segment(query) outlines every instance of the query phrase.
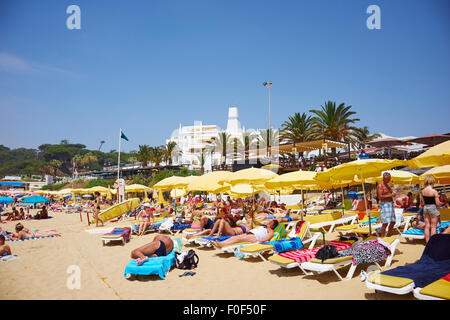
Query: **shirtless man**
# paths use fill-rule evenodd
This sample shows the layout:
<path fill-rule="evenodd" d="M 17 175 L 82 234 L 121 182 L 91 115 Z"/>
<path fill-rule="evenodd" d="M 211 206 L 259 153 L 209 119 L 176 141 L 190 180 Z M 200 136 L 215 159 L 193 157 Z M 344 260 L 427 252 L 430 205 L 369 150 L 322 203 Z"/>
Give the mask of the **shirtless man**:
<path fill-rule="evenodd" d="M 380 234 L 381 237 L 385 237 L 386 227 L 388 228 L 387 233 L 387 237 L 391 236 L 393 227 L 396 220 L 394 208 L 394 204 L 393 200 L 396 194 L 396 193 L 389 184 L 391 176 L 387 171 L 383 175 L 383 180 L 378 184 L 377 189 L 377 195 L 380 202 L 380 219 L 382 224 Z"/>
<path fill-rule="evenodd" d="M 151 257 L 165 256 L 172 251 L 173 247 L 173 242 L 171 238 L 166 235 L 156 235 L 153 240 L 153 241 L 136 249 L 131 252 L 131 258 L 136 260 L 139 267 L 141 265 Z"/>

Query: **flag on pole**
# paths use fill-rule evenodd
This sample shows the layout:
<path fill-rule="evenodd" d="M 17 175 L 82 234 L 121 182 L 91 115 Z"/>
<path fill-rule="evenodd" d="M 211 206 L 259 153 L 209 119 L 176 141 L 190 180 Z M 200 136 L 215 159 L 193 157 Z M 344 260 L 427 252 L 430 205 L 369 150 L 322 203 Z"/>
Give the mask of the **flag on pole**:
<path fill-rule="evenodd" d="M 127 141 L 129 141 L 127 137 L 125 135 L 121 129 L 121 138 Z"/>

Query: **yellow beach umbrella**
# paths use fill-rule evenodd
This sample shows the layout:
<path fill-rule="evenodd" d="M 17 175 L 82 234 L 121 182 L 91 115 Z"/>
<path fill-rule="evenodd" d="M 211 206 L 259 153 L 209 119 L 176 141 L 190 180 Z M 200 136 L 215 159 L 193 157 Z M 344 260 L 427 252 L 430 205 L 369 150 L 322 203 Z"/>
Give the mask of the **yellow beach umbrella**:
<path fill-rule="evenodd" d="M 144 185 L 138 184 L 133 184 L 131 185 L 125 186 L 125 192 L 141 192 L 150 191 L 151 189 L 151 188 Z"/>
<path fill-rule="evenodd" d="M 247 168 L 249 169 L 238 170 L 240 171 L 233 172 L 230 178 L 225 179 L 221 179 L 217 182 L 226 182 L 232 185 L 241 184 L 258 185 L 263 184 L 269 180 L 274 178 L 278 176 L 277 174 L 271 171 L 266 169 L 256 168 Z"/>
<path fill-rule="evenodd" d="M 186 189 L 189 191 L 204 191 L 216 194 L 224 192 L 230 188 L 221 184 L 217 182 L 220 180 L 229 178 L 232 176 L 232 172 L 226 171 L 214 171 L 203 175 L 199 177 L 195 180 L 187 185 Z"/>
<path fill-rule="evenodd" d="M 231 186 L 227 193 L 231 196 L 235 198 L 246 198 L 260 192 L 262 190 L 257 186 L 253 186 L 249 184 L 236 184 Z"/>
<path fill-rule="evenodd" d="M 383 179 L 383 174 L 386 172 L 390 174 L 391 176 L 391 182 L 394 184 L 415 184 L 419 183 L 419 176 L 416 175 L 410 172 L 399 170 L 388 170 L 383 172 L 382 173 L 382 174 L 376 177 L 373 177 L 366 179 L 365 183 L 369 183 L 373 184 L 381 182 Z"/>
<path fill-rule="evenodd" d="M 423 181 L 427 175 L 432 175 L 435 179 L 438 185 L 439 184 L 450 184 L 450 165 L 445 165 L 443 166 L 435 167 L 425 172 L 421 175 L 419 177 L 421 181 Z"/>
<path fill-rule="evenodd" d="M 102 194 L 106 194 L 109 190 L 110 189 L 102 186 L 93 186 L 95 187 L 88 188 L 83 190 L 81 193 L 93 193 L 98 192 Z"/>
<path fill-rule="evenodd" d="M 176 184 L 181 183 L 182 183 L 183 179 L 183 177 L 176 176 L 173 176 L 166 178 L 153 185 L 153 189 L 164 191 L 173 189 Z"/>
<path fill-rule="evenodd" d="M 432 147 L 423 153 L 416 157 L 408 161 L 408 165 L 412 168 L 419 168 L 435 166 L 442 166 L 450 164 L 450 140 L 449 140 L 442 143 Z"/>
<path fill-rule="evenodd" d="M 379 159 L 361 159 L 342 164 L 332 168 L 324 172 L 318 172 L 315 180 L 326 182 L 334 181 L 341 182 L 348 180 L 355 180 L 355 175 L 361 180 L 364 196 L 366 210 L 366 214 L 369 218 L 369 231 L 371 234 L 370 212 L 368 211 L 367 198 L 364 187 L 365 179 L 372 177 L 376 177 L 380 175 L 382 171 L 390 169 L 394 167 L 406 165 L 406 161 L 394 159 L 395 160 Z"/>
<path fill-rule="evenodd" d="M 180 179 L 171 185 L 176 188 L 184 188 L 188 186 L 191 183 L 195 182 L 200 176 L 188 176 L 186 177 L 179 177 Z"/>
<path fill-rule="evenodd" d="M 292 172 L 283 174 L 265 182 L 265 186 L 271 189 L 275 189 L 285 187 L 291 187 L 295 186 L 313 184 L 316 182 L 315 179 L 317 173 L 312 171 L 304 171 L 300 170 Z"/>

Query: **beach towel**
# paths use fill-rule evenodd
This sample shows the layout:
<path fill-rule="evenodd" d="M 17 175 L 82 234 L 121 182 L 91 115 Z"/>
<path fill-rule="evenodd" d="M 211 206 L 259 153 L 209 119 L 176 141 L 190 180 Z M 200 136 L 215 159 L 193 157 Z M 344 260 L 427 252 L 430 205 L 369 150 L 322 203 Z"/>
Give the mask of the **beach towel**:
<path fill-rule="evenodd" d="M 375 218 L 371 218 L 370 221 L 371 225 L 376 224 L 377 224 L 378 219 L 380 218 L 376 217 L 373 217 Z M 369 221 L 365 221 L 360 224 L 364 225 L 369 225 Z"/>
<path fill-rule="evenodd" d="M 131 228 L 129 227 L 120 228 L 116 227 L 111 232 L 104 234 L 107 235 L 121 235 L 124 241 L 127 242 L 130 238 L 131 232 Z"/>
<path fill-rule="evenodd" d="M 207 242 L 211 241 L 215 241 L 220 242 L 225 240 L 231 237 L 232 236 L 220 236 L 218 237 L 214 236 L 211 236 L 207 237 L 202 237 L 200 238 L 207 241 Z"/>
<path fill-rule="evenodd" d="M 1 262 L 6 261 L 17 259 L 18 259 L 20 258 L 16 255 L 5 255 L 1 257 L 0 256 L 0 260 Z"/>
<path fill-rule="evenodd" d="M 182 230 L 190 227 L 191 225 L 192 224 L 187 224 L 175 223 L 171 228 L 171 230 Z"/>
<path fill-rule="evenodd" d="M 15 242 L 20 241 L 33 240 L 37 240 L 45 238 L 52 238 L 57 236 L 51 235 L 51 236 L 35 237 L 23 239 L 10 239 L 7 241 L 13 241 Z"/>
<path fill-rule="evenodd" d="M 424 235 L 424 229 L 420 229 L 417 228 L 413 229 L 409 229 L 402 233 L 402 234 L 407 235 Z M 441 224 L 437 226 L 436 231 L 437 234 L 442 233 L 449 225 L 450 227 L 450 221 L 445 221 L 447 222 L 442 222 Z"/>
<path fill-rule="evenodd" d="M 286 230 L 284 224 L 280 223 L 274 230 L 274 235 L 271 239 L 270 241 L 274 241 L 281 240 L 285 238 L 287 233 L 286 234 Z"/>
<path fill-rule="evenodd" d="M 281 252 L 288 251 L 297 250 L 303 248 L 303 244 L 300 238 L 296 237 L 292 239 L 284 239 L 276 241 L 262 242 L 263 244 L 267 244 L 272 245 L 277 252 Z"/>
<path fill-rule="evenodd" d="M 431 237 L 424 250 L 420 259 L 415 263 L 405 266 L 400 266 L 396 268 L 382 272 L 381 274 L 412 279 L 417 287 L 424 287 L 433 282 L 447 275 L 450 270 L 450 234 L 436 234 Z"/>
<path fill-rule="evenodd" d="M 322 244 L 322 246 L 310 249 L 306 249 L 283 252 L 278 255 L 280 256 L 294 260 L 296 262 L 300 262 L 300 263 L 309 261 L 310 259 L 314 258 L 318 250 L 324 246 Z M 338 251 L 341 250 L 349 248 L 352 244 L 348 242 L 335 241 L 331 241 L 327 244 L 335 246 Z"/>
<path fill-rule="evenodd" d="M 388 244 L 384 243 L 385 242 L 378 238 L 370 241 L 363 242 L 351 248 L 346 249 L 339 252 L 339 257 L 348 256 L 353 256 L 353 265 L 357 265 L 363 263 L 368 263 L 379 262 L 385 259 L 391 254 Z"/>
<path fill-rule="evenodd" d="M 155 257 L 150 258 L 141 265 L 137 266 L 137 260 L 132 260 L 126 265 L 124 273 L 125 279 L 129 274 L 136 275 L 150 275 L 154 274 L 159 276 L 161 279 L 165 279 L 166 274 L 168 273 L 171 268 L 175 263 L 175 250 L 172 250 L 169 254 L 165 256 Z"/>

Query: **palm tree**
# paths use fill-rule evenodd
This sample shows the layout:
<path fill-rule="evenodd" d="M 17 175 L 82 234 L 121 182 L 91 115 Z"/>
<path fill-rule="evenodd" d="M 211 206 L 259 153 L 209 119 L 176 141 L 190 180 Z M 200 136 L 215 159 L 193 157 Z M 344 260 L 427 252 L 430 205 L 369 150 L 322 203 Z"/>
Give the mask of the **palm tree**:
<path fill-rule="evenodd" d="M 159 146 L 155 147 L 150 147 L 150 161 L 154 163 L 155 166 L 159 166 L 162 161 L 163 161 L 164 157 L 164 146 Z"/>
<path fill-rule="evenodd" d="M 369 127 L 365 126 L 361 128 L 358 128 L 355 133 L 356 141 L 355 145 L 359 148 L 360 148 L 364 149 L 366 144 L 370 144 L 370 142 L 381 137 L 381 135 L 377 133 L 373 134 L 370 134 Z"/>
<path fill-rule="evenodd" d="M 244 157 L 245 161 L 247 161 L 249 157 L 250 147 L 252 146 L 256 139 L 254 133 L 252 132 L 244 132 L 242 136 L 242 143 L 244 151 Z"/>
<path fill-rule="evenodd" d="M 316 115 L 312 118 L 313 125 L 313 129 L 316 132 L 315 137 L 321 139 L 329 139 L 337 141 L 344 141 L 345 132 L 354 131 L 358 129 L 351 125 L 360 119 L 350 117 L 357 113 L 350 110 L 353 106 L 347 106 L 343 103 L 336 107 L 336 102 L 329 101 L 322 105 L 320 110 L 311 110 L 309 111 Z M 336 155 L 336 148 L 332 148 L 333 155 Z"/>
<path fill-rule="evenodd" d="M 142 163 L 142 167 L 147 167 L 149 160 L 150 162 L 151 156 L 151 147 L 150 147 L 147 145 L 139 145 L 139 150 L 136 155 L 137 159 Z"/>
<path fill-rule="evenodd" d="M 257 138 L 259 143 L 262 148 L 266 147 L 266 154 L 269 158 L 271 156 L 268 149 L 279 144 L 279 131 L 277 130 L 273 130 L 271 127 L 270 129 L 260 130 L 259 133 L 258 138 Z"/>
<path fill-rule="evenodd" d="M 206 159 L 206 148 L 203 148 L 200 154 L 200 155 L 197 156 L 197 159 L 201 168 L 201 174 L 205 173 L 204 172 L 204 167 Z"/>
<path fill-rule="evenodd" d="M 231 144 L 230 142 L 231 138 L 230 134 L 229 134 L 224 131 L 218 133 L 218 134 L 210 146 L 215 152 L 219 152 L 221 154 L 222 162 L 222 167 L 224 167 L 226 163 L 227 150 L 229 150 Z"/>
<path fill-rule="evenodd" d="M 172 163 L 172 158 L 180 153 L 180 151 L 176 142 L 174 141 L 170 141 L 166 143 L 166 144 L 163 148 L 164 161 L 166 161 L 170 166 Z"/>
<path fill-rule="evenodd" d="M 312 117 L 303 112 L 302 114 L 296 113 L 292 116 L 287 117 L 289 120 L 283 123 L 280 135 L 282 140 L 285 140 L 290 143 L 302 142 L 312 140 L 314 132 L 312 129 L 313 122 L 312 121 Z"/>

